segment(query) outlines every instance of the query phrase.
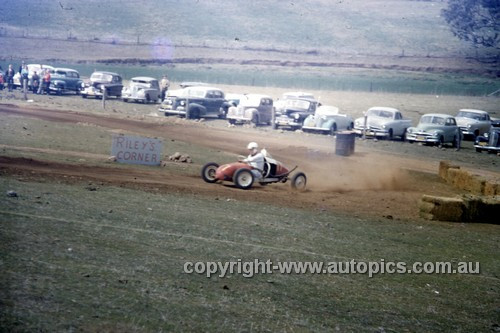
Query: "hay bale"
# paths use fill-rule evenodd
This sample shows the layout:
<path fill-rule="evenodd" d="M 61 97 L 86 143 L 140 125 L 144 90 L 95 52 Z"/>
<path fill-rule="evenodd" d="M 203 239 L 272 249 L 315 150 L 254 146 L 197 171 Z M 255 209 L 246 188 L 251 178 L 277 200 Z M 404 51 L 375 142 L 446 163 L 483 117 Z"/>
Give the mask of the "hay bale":
<path fill-rule="evenodd" d="M 446 182 L 458 188 L 463 189 L 465 188 L 466 184 L 468 181 L 469 175 L 467 171 L 462 170 L 453 168 L 449 168 L 447 172 L 447 175 Z"/>
<path fill-rule="evenodd" d="M 493 196 L 500 195 L 500 184 L 497 183 L 487 182 L 486 181 L 483 194 L 489 196 Z"/>
<path fill-rule="evenodd" d="M 478 212 L 476 218 L 478 222 L 500 224 L 500 199 L 499 195 L 494 197 L 486 198 L 482 197 L 478 206 Z"/>
<path fill-rule="evenodd" d="M 479 176 L 471 174 L 468 173 L 468 176 L 464 184 L 464 185 L 463 189 L 468 191 L 474 194 L 478 194 L 479 195 L 484 193 L 485 185 L 487 180 Z"/>
<path fill-rule="evenodd" d="M 500 208 L 500 197 L 497 196 L 485 198 L 480 196 L 469 195 L 461 198 L 452 198 L 423 195 L 419 204 L 419 212 L 421 217 L 426 219 L 456 222 L 467 222 L 490 223 L 499 224 Z"/>
<path fill-rule="evenodd" d="M 423 195 L 419 204 L 419 209 L 421 217 L 433 220 L 451 221 L 458 222 L 463 221 L 465 206 L 464 201 L 460 198 L 452 198 Z"/>
<path fill-rule="evenodd" d="M 451 164 L 451 162 L 449 161 L 440 161 L 439 168 L 439 175 L 442 179 L 447 180 L 448 169 L 460 169 L 460 166 Z"/>

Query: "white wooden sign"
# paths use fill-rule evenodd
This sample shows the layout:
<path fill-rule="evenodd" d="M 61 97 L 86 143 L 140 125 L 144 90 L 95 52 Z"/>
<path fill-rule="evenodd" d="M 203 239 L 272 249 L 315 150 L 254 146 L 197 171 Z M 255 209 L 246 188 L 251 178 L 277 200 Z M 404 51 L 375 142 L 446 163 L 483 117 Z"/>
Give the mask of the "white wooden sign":
<path fill-rule="evenodd" d="M 163 143 L 160 139 L 123 135 L 113 135 L 112 146 L 112 150 L 111 154 L 116 157 L 117 161 L 123 163 L 132 164 L 155 165 L 160 165 L 161 159 L 162 147 Z"/>

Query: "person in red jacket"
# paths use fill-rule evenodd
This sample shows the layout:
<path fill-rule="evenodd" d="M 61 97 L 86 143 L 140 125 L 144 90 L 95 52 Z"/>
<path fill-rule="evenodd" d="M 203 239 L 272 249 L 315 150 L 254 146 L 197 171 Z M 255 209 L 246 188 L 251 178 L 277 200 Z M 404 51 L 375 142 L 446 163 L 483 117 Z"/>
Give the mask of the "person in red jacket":
<path fill-rule="evenodd" d="M 42 95 L 45 90 L 45 92 L 48 96 L 49 94 L 49 90 L 51 79 L 50 71 L 51 70 L 47 69 L 45 70 L 45 74 L 43 75 L 42 84 L 43 82 Z"/>

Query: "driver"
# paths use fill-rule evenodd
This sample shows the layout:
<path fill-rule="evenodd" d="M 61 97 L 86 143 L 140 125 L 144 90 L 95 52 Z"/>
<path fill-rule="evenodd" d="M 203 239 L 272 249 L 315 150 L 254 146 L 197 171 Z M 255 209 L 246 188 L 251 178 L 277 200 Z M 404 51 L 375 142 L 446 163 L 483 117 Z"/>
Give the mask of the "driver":
<path fill-rule="evenodd" d="M 242 161 L 243 162 L 247 163 L 251 166 L 253 167 L 252 172 L 254 175 L 256 179 L 258 179 L 262 178 L 262 173 L 264 166 L 264 155 L 260 152 L 258 152 L 258 144 L 255 142 L 250 142 L 247 146 L 247 148 L 250 152 L 247 158 Z"/>

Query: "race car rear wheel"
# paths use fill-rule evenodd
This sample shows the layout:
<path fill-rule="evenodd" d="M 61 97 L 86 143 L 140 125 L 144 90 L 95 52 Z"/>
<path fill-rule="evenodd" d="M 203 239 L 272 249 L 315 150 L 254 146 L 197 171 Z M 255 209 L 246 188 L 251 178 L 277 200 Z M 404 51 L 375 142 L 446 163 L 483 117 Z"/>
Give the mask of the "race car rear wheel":
<path fill-rule="evenodd" d="M 204 181 L 209 183 L 213 183 L 217 181 L 216 176 L 216 171 L 219 166 L 217 163 L 211 162 L 206 164 L 202 167 L 201 174 L 201 175 Z"/>
<path fill-rule="evenodd" d="M 233 180 L 236 186 L 241 189 L 249 189 L 253 184 L 254 180 L 254 176 L 251 170 L 245 168 L 241 168 L 237 170 L 236 171 L 233 177 Z"/>
<path fill-rule="evenodd" d="M 307 179 L 306 175 L 302 172 L 297 172 L 299 173 L 294 174 L 292 178 L 291 179 L 291 186 L 294 190 L 298 190 L 301 191 L 305 189 L 307 181 Z"/>

